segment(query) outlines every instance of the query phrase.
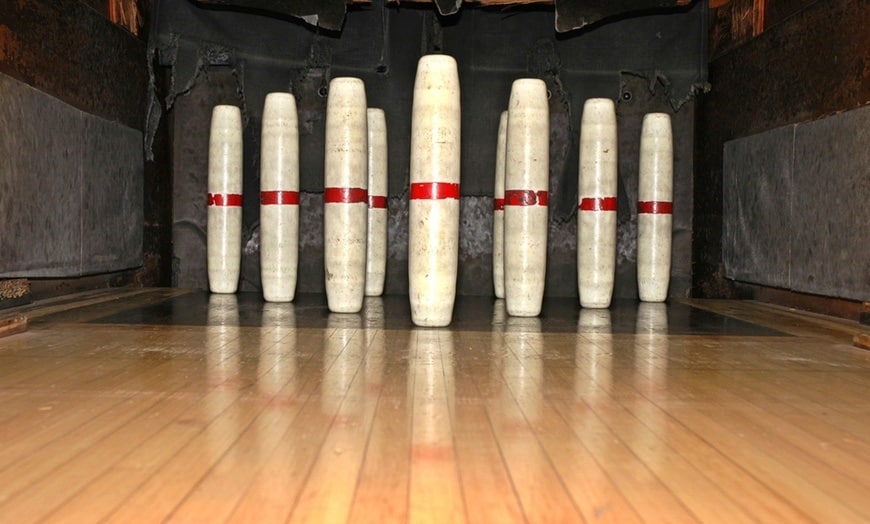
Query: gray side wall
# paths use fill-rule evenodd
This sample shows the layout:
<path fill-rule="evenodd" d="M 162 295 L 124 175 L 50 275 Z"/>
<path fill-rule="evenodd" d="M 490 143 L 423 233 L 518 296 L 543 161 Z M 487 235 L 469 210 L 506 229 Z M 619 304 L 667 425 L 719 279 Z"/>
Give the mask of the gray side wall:
<path fill-rule="evenodd" d="M 0 277 L 70 277 L 121 270 L 141 265 L 142 257 L 144 164 L 142 150 L 142 133 L 129 127 L 88 114 L 6 75 L 0 74 L 0 169 Z"/>
<path fill-rule="evenodd" d="M 727 142 L 724 147 L 724 208 L 723 255 L 727 278 L 814 294 L 858 300 L 870 300 L 870 208 L 867 204 L 870 186 L 870 105 L 808 123 L 787 126 Z"/>

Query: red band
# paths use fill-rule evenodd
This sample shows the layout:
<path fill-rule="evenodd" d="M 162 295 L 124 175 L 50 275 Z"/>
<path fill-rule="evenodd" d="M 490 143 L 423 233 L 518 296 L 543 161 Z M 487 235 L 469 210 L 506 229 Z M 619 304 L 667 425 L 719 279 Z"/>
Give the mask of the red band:
<path fill-rule="evenodd" d="M 617 211 L 617 197 L 596 197 L 592 198 L 582 198 L 578 207 L 582 211 Z"/>
<path fill-rule="evenodd" d="M 237 194 L 207 193 L 207 206 L 228 207 L 242 207 L 242 194 Z"/>
<path fill-rule="evenodd" d="M 505 207 L 505 199 L 503 198 L 495 198 L 494 201 L 494 210 L 499 211 L 503 211 Z"/>
<path fill-rule="evenodd" d="M 410 199 L 415 200 L 459 199 L 460 191 L 460 185 L 456 183 L 426 182 L 421 183 L 412 183 L 410 189 Z"/>
<path fill-rule="evenodd" d="M 368 204 L 369 208 L 376 209 L 387 209 L 387 196 L 379 196 L 369 195 L 368 200 Z"/>
<path fill-rule="evenodd" d="M 505 190 L 505 206 L 532 206 L 537 205 L 544 206 L 548 205 L 548 191 L 521 190 Z"/>
<path fill-rule="evenodd" d="M 342 203 L 346 204 L 363 203 L 368 203 L 368 194 L 367 189 L 359 188 L 329 187 L 324 189 L 324 199 L 325 203 Z"/>
<path fill-rule="evenodd" d="M 260 201 L 261 205 L 299 205 L 299 195 L 298 191 L 261 191 L 260 196 Z"/>
<path fill-rule="evenodd" d="M 672 214 L 673 203 L 668 201 L 639 201 L 637 208 L 639 214 Z"/>

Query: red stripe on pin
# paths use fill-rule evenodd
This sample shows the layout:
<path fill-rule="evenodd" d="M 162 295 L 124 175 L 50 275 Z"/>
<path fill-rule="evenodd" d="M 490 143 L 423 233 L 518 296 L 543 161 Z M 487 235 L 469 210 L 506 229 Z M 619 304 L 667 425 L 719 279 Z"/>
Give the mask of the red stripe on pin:
<path fill-rule="evenodd" d="M 207 206 L 226 207 L 242 207 L 242 194 L 237 194 L 207 193 Z"/>
<path fill-rule="evenodd" d="M 505 207 L 505 199 L 503 198 L 495 198 L 494 201 L 494 210 L 499 211 L 503 211 Z"/>
<path fill-rule="evenodd" d="M 581 211 L 617 211 L 617 197 L 595 197 L 593 198 L 582 198 L 578 206 Z"/>
<path fill-rule="evenodd" d="M 325 203 L 342 203 L 346 204 L 363 203 L 368 203 L 368 193 L 366 189 L 360 188 L 330 187 L 324 189 L 324 199 Z"/>
<path fill-rule="evenodd" d="M 410 189 L 410 199 L 416 200 L 459 199 L 460 193 L 460 185 L 456 183 L 426 182 L 421 183 L 412 183 Z"/>
<path fill-rule="evenodd" d="M 368 200 L 368 204 L 369 208 L 378 209 L 387 209 L 387 196 L 381 196 L 369 195 Z"/>
<path fill-rule="evenodd" d="M 260 196 L 260 201 L 261 205 L 299 205 L 299 193 L 296 191 L 261 191 Z"/>
<path fill-rule="evenodd" d="M 639 201 L 637 208 L 639 214 L 672 214 L 673 203 L 668 201 Z"/>
<path fill-rule="evenodd" d="M 537 205 L 544 206 L 548 205 L 548 191 L 521 190 L 505 190 L 505 206 L 532 206 Z"/>

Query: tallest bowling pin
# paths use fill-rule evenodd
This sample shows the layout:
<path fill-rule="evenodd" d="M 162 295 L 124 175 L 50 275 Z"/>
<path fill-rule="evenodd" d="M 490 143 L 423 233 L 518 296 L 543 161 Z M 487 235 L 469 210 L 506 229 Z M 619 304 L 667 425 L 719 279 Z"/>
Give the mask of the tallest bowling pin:
<path fill-rule="evenodd" d="M 418 326 L 441 327 L 450 324 L 455 297 L 458 263 L 459 223 L 460 149 L 460 95 L 457 65 L 452 57 L 445 55 L 425 55 L 419 60 L 413 95 L 411 138 L 409 224 L 409 290 L 412 320 Z"/>

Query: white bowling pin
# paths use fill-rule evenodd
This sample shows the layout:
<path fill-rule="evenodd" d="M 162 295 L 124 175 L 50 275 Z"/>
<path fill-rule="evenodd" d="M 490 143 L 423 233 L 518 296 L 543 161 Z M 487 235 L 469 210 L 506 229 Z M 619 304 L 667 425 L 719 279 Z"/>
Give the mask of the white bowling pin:
<path fill-rule="evenodd" d="M 238 106 L 218 105 L 213 108 L 210 128 L 207 208 L 207 265 L 210 290 L 215 293 L 236 293 L 240 272 L 241 252 L 243 167 L 242 163 L 243 147 L 241 114 Z"/>
<path fill-rule="evenodd" d="M 545 82 L 538 79 L 520 79 L 514 81 L 510 95 L 505 164 L 504 262 L 505 300 L 508 314 L 512 316 L 534 317 L 540 314 L 545 286 L 548 222 L 549 140 L 549 110 Z"/>
<path fill-rule="evenodd" d="M 275 93 L 267 94 L 264 107 L 261 137 L 260 202 L 260 230 L 261 240 L 260 255 L 261 281 L 265 300 L 272 302 L 288 302 L 294 299 L 297 280 L 298 254 L 299 187 L 298 127 L 295 98 L 291 93 Z"/>
<path fill-rule="evenodd" d="M 442 327 L 450 324 L 455 298 L 458 262 L 459 233 L 460 151 L 460 95 L 457 65 L 452 57 L 445 55 L 425 55 L 419 61 L 415 80 L 412 111 L 411 141 L 409 221 L 409 289 L 412 320 L 417 326 Z"/>
<path fill-rule="evenodd" d="M 611 302 L 614 283 L 616 259 L 617 204 L 617 129 L 614 103 L 611 99 L 590 99 L 585 102 L 581 121 L 578 199 L 578 286 L 581 306 L 592 308 L 608 308 Z"/>
<path fill-rule="evenodd" d="M 368 134 L 368 213 L 365 296 L 379 296 L 383 294 L 385 277 L 387 250 L 387 226 L 388 216 L 387 203 L 388 181 L 388 157 L 387 134 L 385 115 L 383 109 L 369 108 L 367 112 Z"/>
<path fill-rule="evenodd" d="M 663 113 L 651 113 L 644 116 L 641 135 L 639 167 L 637 273 L 639 296 L 642 301 L 653 302 L 663 302 L 667 297 L 669 283 L 671 260 L 673 182 L 673 148 L 670 115 Z"/>
<path fill-rule="evenodd" d="M 365 288 L 368 201 L 367 186 L 368 182 L 367 165 L 368 161 L 366 99 L 363 81 L 357 78 L 339 77 L 330 81 L 327 105 L 325 142 L 324 235 L 325 284 L 329 310 L 336 313 L 356 313 L 361 310 Z"/>
<path fill-rule="evenodd" d="M 494 193 L 493 228 L 493 279 L 495 298 L 504 299 L 504 199 L 506 142 L 508 119 L 508 111 L 503 111 L 500 117 L 497 142 Z"/>

